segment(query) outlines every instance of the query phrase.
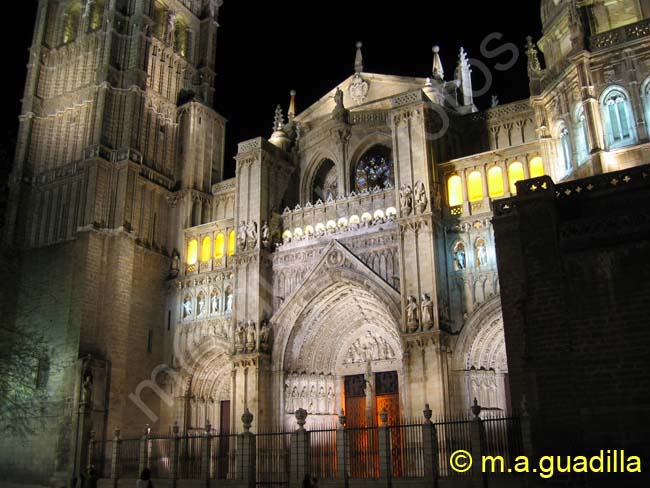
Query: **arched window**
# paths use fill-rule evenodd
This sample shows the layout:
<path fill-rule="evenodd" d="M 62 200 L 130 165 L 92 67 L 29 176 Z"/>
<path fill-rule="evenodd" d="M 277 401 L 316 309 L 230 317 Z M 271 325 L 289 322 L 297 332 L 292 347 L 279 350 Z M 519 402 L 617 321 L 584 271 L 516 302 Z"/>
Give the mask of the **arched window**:
<path fill-rule="evenodd" d="M 564 169 L 567 173 L 571 171 L 572 166 L 571 149 L 570 143 L 569 132 L 566 126 L 561 126 L 559 134 L 560 140 L 560 156 L 562 164 Z"/>
<path fill-rule="evenodd" d="M 184 57 L 187 57 L 187 53 L 189 33 L 187 25 L 183 21 L 177 20 L 174 25 L 174 48 L 177 53 Z"/>
<path fill-rule="evenodd" d="M 75 40 L 78 34 L 78 31 L 81 13 L 81 2 L 77 0 L 70 3 L 69 7 L 64 14 L 63 35 L 62 42 L 66 44 Z"/>
<path fill-rule="evenodd" d="M 523 164 L 520 162 L 514 162 L 509 165 L 508 170 L 508 177 L 510 189 L 510 193 L 515 196 L 517 192 L 516 183 L 525 179 Z"/>
<path fill-rule="evenodd" d="M 609 91 L 603 99 L 603 117 L 605 124 L 605 133 L 608 147 L 619 147 L 631 144 L 635 142 L 634 124 L 633 123 L 632 112 L 628 97 L 622 89 L 615 88 Z"/>
<path fill-rule="evenodd" d="M 104 0 L 96 0 L 92 5 L 91 19 L 90 24 L 90 30 L 94 31 L 100 28 L 102 24 L 103 17 L 104 11 Z"/>
<path fill-rule="evenodd" d="M 590 151 L 587 122 L 584 109 L 581 105 L 578 110 L 576 118 L 576 123 L 577 131 L 576 136 L 578 155 L 578 164 L 581 165 L 588 159 Z"/>
<path fill-rule="evenodd" d="M 321 162 L 312 184 L 312 193 L 311 197 L 313 202 L 320 200 L 326 203 L 329 199 L 334 200 L 338 197 L 338 175 L 334 162 L 328 159 Z"/>
<path fill-rule="evenodd" d="M 462 182 L 461 177 L 457 175 L 452 175 L 448 180 L 447 188 L 448 190 L 448 202 L 450 207 L 454 207 L 463 204 L 463 195 Z"/>
<path fill-rule="evenodd" d="M 467 178 L 468 192 L 468 198 L 470 202 L 473 202 L 482 200 L 484 196 L 483 192 L 482 175 L 479 171 L 474 171 L 469 174 Z"/>
<path fill-rule="evenodd" d="M 545 172 L 544 170 L 543 159 L 538 156 L 532 158 L 529 162 L 529 169 L 530 177 L 533 178 L 544 176 Z"/>
<path fill-rule="evenodd" d="M 211 258 L 211 241 L 212 241 L 210 237 L 206 237 L 202 240 L 201 251 L 201 262 L 206 262 L 210 260 Z"/>
<path fill-rule="evenodd" d="M 495 198 L 502 197 L 505 193 L 503 175 L 502 169 L 498 166 L 494 166 L 488 170 L 488 190 L 490 198 Z"/>
<path fill-rule="evenodd" d="M 392 154 L 391 148 L 381 145 L 375 145 L 370 149 L 360 158 L 355 167 L 354 180 L 354 186 L 357 192 L 367 190 L 371 190 L 376 187 L 384 188 L 388 185 L 393 185 L 394 180 Z"/>
<path fill-rule="evenodd" d="M 217 234 L 215 240 L 214 255 L 215 259 L 222 259 L 225 254 L 225 235 L 221 232 Z"/>
<path fill-rule="evenodd" d="M 165 35 L 165 30 L 167 23 L 167 13 L 164 6 L 159 1 L 154 1 L 152 8 L 151 17 L 154 21 L 153 34 L 157 39 L 163 40 Z"/>
<path fill-rule="evenodd" d="M 231 230 L 228 236 L 228 256 L 234 256 L 236 251 L 236 234 L 235 230 Z"/>
<path fill-rule="evenodd" d="M 196 239 L 192 239 L 188 244 L 187 253 L 187 265 L 196 265 L 198 258 L 198 242 Z"/>

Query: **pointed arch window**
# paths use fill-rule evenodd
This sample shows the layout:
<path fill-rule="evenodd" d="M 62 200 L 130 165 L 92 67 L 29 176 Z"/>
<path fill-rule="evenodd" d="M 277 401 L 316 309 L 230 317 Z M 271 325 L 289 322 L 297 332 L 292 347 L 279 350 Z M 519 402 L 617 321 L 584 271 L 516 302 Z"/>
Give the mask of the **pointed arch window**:
<path fill-rule="evenodd" d="M 392 153 L 391 149 L 382 145 L 375 145 L 370 149 L 360 158 L 355 167 L 354 179 L 356 191 L 359 192 L 367 190 L 371 190 L 376 187 L 382 189 L 389 185 L 393 185 L 394 179 Z"/>
<path fill-rule="evenodd" d="M 604 98 L 602 106 L 603 110 L 603 117 L 605 124 L 605 132 L 607 143 L 609 148 L 621 147 L 634 143 L 636 139 L 631 106 L 627 94 L 621 89 L 611 89 Z"/>

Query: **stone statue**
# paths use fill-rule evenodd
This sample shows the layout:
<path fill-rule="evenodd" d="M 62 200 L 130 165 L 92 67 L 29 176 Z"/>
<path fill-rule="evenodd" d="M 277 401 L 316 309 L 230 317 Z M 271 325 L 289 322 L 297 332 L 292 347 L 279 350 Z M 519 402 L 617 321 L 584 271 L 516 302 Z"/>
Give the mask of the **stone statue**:
<path fill-rule="evenodd" d="M 179 275 L 180 269 L 180 256 L 177 250 L 174 250 L 172 254 L 172 261 L 170 267 L 170 276 L 172 279 L 177 277 Z"/>
<path fill-rule="evenodd" d="M 264 249 L 268 249 L 271 243 L 270 233 L 270 229 L 269 225 L 267 221 L 264 221 L 262 225 L 261 232 L 261 238 L 262 246 Z"/>
<path fill-rule="evenodd" d="M 199 316 L 203 314 L 205 305 L 205 297 L 202 293 L 198 295 L 197 306 L 197 315 Z"/>
<path fill-rule="evenodd" d="M 433 302 L 428 294 L 423 294 L 422 297 L 421 310 L 422 308 L 422 323 L 425 325 L 429 325 L 429 329 L 433 328 Z"/>
<path fill-rule="evenodd" d="M 192 302 L 190 297 L 186 297 L 183 303 L 183 319 L 187 318 L 191 316 L 193 311 L 192 308 Z"/>
<path fill-rule="evenodd" d="M 484 240 L 480 239 L 477 243 L 476 248 L 476 253 L 477 263 L 479 267 L 487 266 L 488 262 L 488 259 L 486 245 Z"/>
<path fill-rule="evenodd" d="M 454 253 L 454 260 L 455 266 L 457 271 L 466 269 L 466 256 L 465 249 L 463 245 L 458 245 Z"/>
<path fill-rule="evenodd" d="M 428 199 L 426 195 L 426 189 L 424 184 L 422 181 L 418 181 L 415 186 L 414 193 L 415 207 L 418 213 L 422 213 L 426 208 L 428 203 Z"/>
<path fill-rule="evenodd" d="M 267 350 L 270 345 L 270 328 L 267 320 L 262 322 L 260 332 L 260 344 L 261 348 Z"/>
<path fill-rule="evenodd" d="M 400 189 L 400 201 L 401 209 L 407 216 L 410 215 L 413 209 L 413 193 L 410 185 L 403 185 Z"/>
<path fill-rule="evenodd" d="M 232 312 L 233 299 L 233 295 L 232 290 L 229 286 L 226 291 L 225 312 L 228 313 Z"/>
<path fill-rule="evenodd" d="M 335 110 L 342 110 L 345 108 L 343 99 L 344 95 L 343 91 L 339 88 L 337 87 L 334 97 L 335 105 Z"/>
<path fill-rule="evenodd" d="M 242 220 L 238 228 L 237 235 L 237 244 L 239 249 L 241 250 L 245 250 L 247 242 L 247 226 L 245 222 L 243 221 Z"/>
<path fill-rule="evenodd" d="M 245 335 L 245 331 L 243 323 L 239 322 L 236 327 L 235 334 L 235 347 L 236 351 L 240 352 L 244 350 Z"/>
<path fill-rule="evenodd" d="M 167 25 L 168 33 L 167 31 L 168 39 L 168 43 L 173 46 L 175 39 L 175 27 L 177 14 L 173 12 L 170 11 L 168 15 L 167 21 Z"/>
<path fill-rule="evenodd" d="M 214 313 L 218 313 L 219 309 L 219 296 L 218 292 L 214 291 L 211 297 L 211 312 Z"/>
<path fill-rule="evenodd" d="M 317 413 L 322 414 L 327 414 L 326 397 L 325 389 L 321 385 L 318 394 L 318 402 Z"/>
<path fill-rule="evenodd" d="M 417 331 L 418 327 L 418 306 L 416 298 L 413 296 L 408 296 L 407 303 L 405 308 L 407 319 L 407 324 L 410 332 Z"/>
<path fill-rule="evenodd" d="M 246 226 L 246 232 L 247 244 L 248 248 L 253 249 L 257 248 L 258 242 L 258 234 L 257 223 L 251 220 Z"/>
<path fill-rule="evenodd" d="M 84 361 L 84 366 L 82 372 L 82 403 L 89 403 L 91 402 L 93 382 L 93 373 L 92 369 L 89 365 L 90 359 L 90 354 Z"/>
<path fill-rule="evenodd" d="M 256 326 L 254 321 L 249 321 L 247 327 L 246 332 L 247 350 L 250 352 L 254 351 L 256 347 Z"/>

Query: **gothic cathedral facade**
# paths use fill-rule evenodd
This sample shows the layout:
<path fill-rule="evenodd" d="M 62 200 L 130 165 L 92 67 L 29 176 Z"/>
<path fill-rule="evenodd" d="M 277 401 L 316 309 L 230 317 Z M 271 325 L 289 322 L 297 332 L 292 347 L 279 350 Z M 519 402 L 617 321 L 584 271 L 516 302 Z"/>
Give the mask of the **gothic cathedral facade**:
<path fill-rule="evenodd" d="M 491 201 L 516 194 L 518 181 L 549 175 L 557 182 L 647 163 L 650 150 L 650 0 L 542 0 L 543 38 L 526 46 L 531 98 L 478 111 L 474 103 L 471 61 L 462 49 L 453 76 L 446 75 L 436 47 L 429 77 L 405 77 L 365 72 L 360 44 L 351 76 L 299 114 L 293 96 L 287 112 L 277 108 L 271 138 L 261 137 L 239 143 L 235 178 L 224 179 L 225 119 L 213 109 L 219 0 L 40 0 L 21 114 L 4 243 L 22 252 L 13 319 L 18 326 L 38 330 L 47 337 L 53 366 L 47 382 L 46 428 L 23 446 L 2 445 L 12 471 L 42 479 L 65 479 L 77 461 L 79 404 L 87 401 L 96 435 L 108 439 L 117 427 L 125 435 L 138 435 L 145 424 L 164 433 L 176 422 L 184 430 L 203 429 L 208 421 L 218 431 L 236 432 L 246 408 L 254 415 L 254 430 L 293 427 L 297 408 L 308 410 L 308 427 L 335 422 L 342 411 L 351 423 L 372 423 L 384 408 L 391 418 L 419 415 L 427 403 L 438 416 L 467 414 L 475 398 L 486 411 L 510 412 L 522 399 L 510 398 L 498 274 L 491 223 Z"/>

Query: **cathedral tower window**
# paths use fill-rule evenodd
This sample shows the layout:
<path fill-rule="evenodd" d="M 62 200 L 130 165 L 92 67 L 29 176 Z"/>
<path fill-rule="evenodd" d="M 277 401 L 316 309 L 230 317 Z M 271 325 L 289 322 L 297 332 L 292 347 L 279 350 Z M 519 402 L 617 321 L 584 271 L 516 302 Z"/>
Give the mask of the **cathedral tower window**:
<path fill-rule="evenodd" d="M 215 259 L 222 259 L 225 254 L 225 235 L 221 232 L 216 235 L 214 246 L 214 255 Z"/>
<path fill-rule="evenodd" d="M 63 43 L 66 44 L 75 40 L 78 34 L 78 32 L 81 14 L 81 1 L 72 1 L 70 4 L 64 15 L 63 34 Z"/>
<path fill-rule="evenodd" d="M 537 178 L 545 175 L 543 160 L 541 157 L 537 156 L 532 158 L 529 162 L 529 173 L 531 178 Z"/>
<path fill-rule="evenodd" d="M 605 132 L 608 148 L 615 148 L 635 143 L 635 136 L 631 108 L 627 94 L 621 88 L 613 88 L 608 91 L 603 98 L 602 104 L 603 114 L 603 119 L 605 123 Z"/>
<path fill-rule="evenodd" d="M 578 110 L 576 119 L 577 129 L 576 137 L 578 153 L 578 164 L 583 164 L 589 156 L 590 149 L 589 146 L 589 140 L 586 116 L 584 109 L 581 105 Z"/>
<path fill-rule="evenodd" d="M 511 195 L 516 195 L 517 191 L 516 187 L 516 183 L 525 179 L 524 168 L 522 163 L 517 161 L 510 164 L 508 168 L 508 176 L 510 191 Z"/>
<path fill-rule="evenodd" d="M 198 242 L 196 239 L 192 239 L 188 244 L 187 253 L 187 264 L 191 266 L 196 264 L 198 259 Z"/>
<path fill-rule="evenodd" d="M 495 198 L 502 197 L 505 193 L 503 175 L 503 170 L 498 166 L 494 166 L 488 170 L 488 189 L 490 198 Z"/>
<path fill-rule="evenodd" d="M 209 237 L 205 237 L 202 242 L 201 249 L 201 262 L 208 262 L 211 258 L 211 244 L 212 239 Z"/>
<path fill-rule="evenodd" d="M 153 34 L 157 39 L 163 40 L 164 38 L 167 21 L 167 13 L 165 7 L 158 1 L 153 2 L 151 16 L 154 23 Z"/>
<path fill-rule="evenodd" d="M 469 174 L 467 179 L 468 189 L 468 197 L 470 202 L 480 201 L 484 198 L 483 189 L 482 174 L 478 171 L 474 171 Z"/>
<path fill-rule="evenodd" d="M 457 175 L 454 175 L 449 178 L 447 183 L 448 197 L 448 202 L 450 207 L 462 205 L 463 201 L 463 195 L 462 182 L 461 177 Z"/>
<path fill-rule="evenodd" d="M 235 255 L 236 247 L 236 234 L 235 230 L 231 230 L 228 236 L 228 247 L 227 252 L 228 256 L 233 256 Z"/>
<path fill-rule="evenodd" d="M 321 162 L 313 181 L 311 199 L 315 202 L 320 199 L 321 201 L 326 202 L 329 200 L 335 200 L 338 195 L 338 175 L 334 162 L 328 159 Z"/>
<path fill-rule="evenodd" d="M 102 25 L 104 10 L 105 6 L 104 4 L 104 0 L 95 0 L 92 6 L 90 25 L 91 32 L 92 31 L 98 30 Z"/>
<path fill-rule="evenodd" d="M 189 31 L 187 25 L 183 21 L 177 20 L 174 26 L 174 50 L 183 57 L 187 57 L 188 51 Z"/>
<path fill-rule="evenodd" d="M 392 152 L 390 148 L 382 145 L 376 145 L 371 148 L 360 158 L 355 167 L 354 178 L 354 186 L 357 192 L 374 189 L 375 187 L 384 188 L 388 185 L 393 185 L 394 179 Z"/>

